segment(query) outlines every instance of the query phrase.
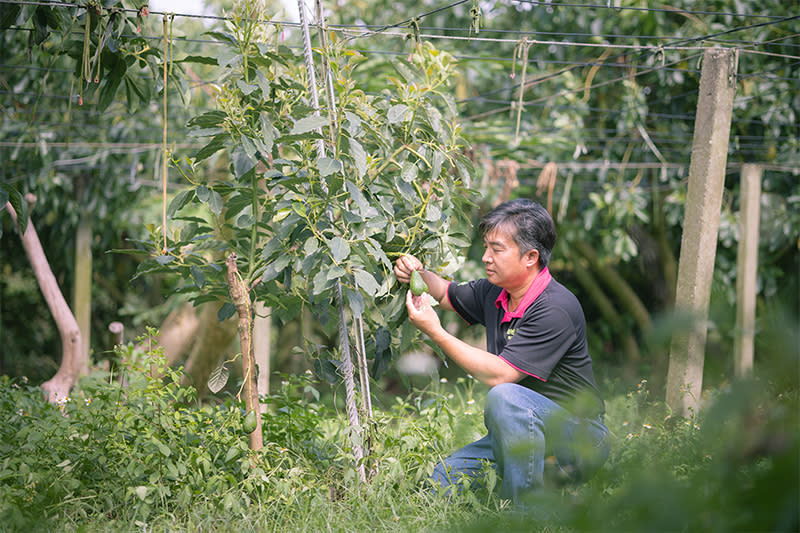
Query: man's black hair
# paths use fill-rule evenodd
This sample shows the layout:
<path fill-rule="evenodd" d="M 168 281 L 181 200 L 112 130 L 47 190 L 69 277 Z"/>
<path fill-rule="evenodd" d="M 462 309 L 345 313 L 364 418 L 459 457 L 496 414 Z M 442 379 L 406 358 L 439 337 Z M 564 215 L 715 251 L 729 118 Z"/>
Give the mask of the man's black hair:
<path fill-rule="evenodd" d="M 549 212 L 542 206 L 534 201 L 526 199 L 517 199 L 501 203 L 485 215 L 480 224 L 479 230 L 484 237 L 489 232 L 495 229 L 505 229 L 517 245 L 521 255 L 535 248 L 539 254 L 538 264 L 541 269 L 548 265 L 551 253 L 556 240 L 556 233 L 555 224 Z"/>

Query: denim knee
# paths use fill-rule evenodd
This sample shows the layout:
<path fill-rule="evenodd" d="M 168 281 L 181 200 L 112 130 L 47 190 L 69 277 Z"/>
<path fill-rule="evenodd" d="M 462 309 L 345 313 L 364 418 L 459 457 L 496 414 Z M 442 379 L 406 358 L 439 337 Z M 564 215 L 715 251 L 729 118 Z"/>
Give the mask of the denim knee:
<path fill-rule="evenodd" d="M 515 383 L 501 383 L 491 388 L 487 393 L 484 411 L 484 417 L 488 427 L 489 421 L 502 421 L 508 414 L 508 408 L 517 407 L 518 402 L 519 388 L 521 386 Z"/>

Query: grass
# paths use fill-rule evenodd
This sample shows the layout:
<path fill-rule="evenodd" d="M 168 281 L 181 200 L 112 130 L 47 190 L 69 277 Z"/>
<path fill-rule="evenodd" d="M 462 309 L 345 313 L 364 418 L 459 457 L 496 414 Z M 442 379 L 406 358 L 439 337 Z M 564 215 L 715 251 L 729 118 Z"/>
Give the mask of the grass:
<path fill-rule="evenodd" d="M 180 386 L 180 373 L 163 367 L 164 379 L 150 378 L 150 365 L 164 365 L 157 352 L 127 358 L 133 361 L 125 370 L 126 388 L 114 376 L 98 373 L 83 380 L 71 399 L 58 407 L 45 403 L 38 388 L 6 378 L 0 379 L 0 414 L 5 422 L 0 429 L 0 531 L 98 531 L 480 531 L 677 530 L 682 531 L 799 530 L 800 436 L 796 379 L 785 377 L 797 361 L 771 361 L 772 370 L 756 379 L 743 380 L 712 393 L 702 412 L 691 420 L 670 415 L 664 404 L 649 399 L 646 381 L 629 393 L 607 399 L 607 422 L 613 437 L 612 454 L 602 471 L 585 485 L 545 491 L 536 503 L 545 513 L 522 514 L 488 490 L 468 490 L 449 500 L 427 490 L 425 482 L 437 460 L 482 434 L 482 388 L 465 377 L 453 383 L 433 382 L 405 398 L 395 398 L 376 411 L 368 467 L 373 474 L 368 484 L 360 482 L 352 461 L 348 426 L 344 416 L 318 397 L 321 385 L 307 375 L 290 378 L 267 400 L 271 411 L 263 417 L 265 449 L 255 455 L 247 449 L 242 407 L 232 396 L 215 406 L 196 402 L 193 389 Z"/>

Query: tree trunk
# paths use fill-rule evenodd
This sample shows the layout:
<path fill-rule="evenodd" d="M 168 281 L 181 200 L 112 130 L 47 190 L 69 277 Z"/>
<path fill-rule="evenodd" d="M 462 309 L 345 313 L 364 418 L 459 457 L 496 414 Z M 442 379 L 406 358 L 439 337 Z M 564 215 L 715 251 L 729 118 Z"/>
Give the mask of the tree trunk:
<path fill-rule="evenodd" d="M 50 402 L 56 403 L 68 397 L 80 374 L 80 370 L 86 363 L 81 360 L 82 348 L 82 340 L 79 326 L 60 289 L 46 257 L 32 222 L 30 220 L 21 238 L 26 254 L 30 262 L 40 288 L 58 328 L 62 344 L 62 359 L 59 369 L 53 378 L 42 384 L 42 388 Z M 18 224 L 16 212 L 9 201 L 6 206 L 14 222 Z M 32 195 L 26 195 L 26 200 L 32 205 L 37 199 Z"/>
<path fill-rule="evenodd" d="M 670 242 L 667 235 L 666 224 L 663 207 L 664 201 L 664 195 L 659 193 L 654 182 L 653 189 L 653 202 L 654 206 L 653 225 L 653 235 L 657 243 L 660 262 L 664 279 L 664 283 L 667 290 L 665 302 L 664 303 L 667 308 L 671 308 L 674 306 L 676 285 L 677 281 L 677 261 L 675 255 L 672 250 Z"/>
<path fill-rule="evenodd" d="M 648 310 L 624 278 L 614 269 L 601 263 L 597 253 L 587 242 L 578 240 L 572 243 L 574 247 L 588 262 L 597 275 L 616 297 L 619 302 L 632 316 L 642 333 L 648 333 L 652 327 L 652 321 Z"/>
<path fill-rule="evenodd" d="M 252 338 L 253 328 L 253 314 L 248 289 L 240 277 L 236 261 L 237 257 L 235 253 L 230 253 L 226 259 L 228 288 L 239 317 L 238 322 L 238 331 L 241 345 L 245 399 L 245 406 L 248 413 L 255 410 L 257 423 L 255 430 L 249 434 L 249 441 L 250 449 L 257 451 L 263 447 L 263 439 L 261 421 L 261 412 L 259 402 L 256 377 L 256 368 L 254 358 Z"/>
<path fill-rule="evenodd" d="M 91 340 L 92 272 L 92 252 L 91 248 L 92 234 L 92 222 L 89 212 L 84 209 L 81 213 L 76 234 L 73 297 L 73 309 L 83 340 L 81 354 L 81 366 L 78 373 L 83 374 L 88 373 L 88 366 Z"/>
<path fill-rule="evenodd" d="M 173 365 L 190 350 L 197 336 L 201 321 L 194 306 L 190 303 L 185 302 L 177 308 L 170 312 L 161 325 L 158 338 L 159 345 L 163 348 L 165 356 L 169 365 Z"/>
<path fill-rule="evenodd" d="M 614 332 L 618 334 L 621 347 L 626 356 L 627 363 L 624 369 L 626 378 L 632 378 L 638 370 L 638 366 L 641 360 L 640 350 L 635 338 L 630 331 L 626 331 L 619 314 L 590 271 L 584 266 L 579 258 L 573 258 L 572 263 L 573 273 L 599 311 L 605 321 L 611 325 Z"/>

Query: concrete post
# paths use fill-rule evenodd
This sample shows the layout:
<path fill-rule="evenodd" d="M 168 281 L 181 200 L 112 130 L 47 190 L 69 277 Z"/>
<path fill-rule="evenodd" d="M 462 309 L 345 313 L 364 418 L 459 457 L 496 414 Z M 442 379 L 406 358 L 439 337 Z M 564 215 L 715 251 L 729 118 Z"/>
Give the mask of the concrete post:
<path fill-rule="evenodd" d="M 737 270 L 737 283 L 736 287 L 737 297 L 736 327 L 734 343 L 734 351 L 735 373 L 738 378 L 748 375 L 753 369 L 755 324 L 757 267 L 758 263 L 759 228 L 761 188 L 761 166 L 746 163 L 742 168 L 740 196 L 740 239 L 738 245 Z"/>
<path fill-rule="evenodd" d="M 693 327 L 673 333 L 670 354 L 666 398 L 668 404 L 676 414 L 689 415 L 698 408 L 701 397 L 708 310 L 715 258 L 735 87 L 738 55 L 735 49 L 711 48 L 705 51 L 703 60 L 689 174 L 689 180 L 679 264 L 676 297 L 676 312 L 691 316 Z"/>

